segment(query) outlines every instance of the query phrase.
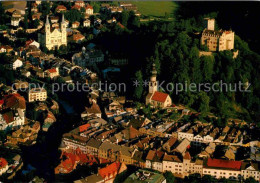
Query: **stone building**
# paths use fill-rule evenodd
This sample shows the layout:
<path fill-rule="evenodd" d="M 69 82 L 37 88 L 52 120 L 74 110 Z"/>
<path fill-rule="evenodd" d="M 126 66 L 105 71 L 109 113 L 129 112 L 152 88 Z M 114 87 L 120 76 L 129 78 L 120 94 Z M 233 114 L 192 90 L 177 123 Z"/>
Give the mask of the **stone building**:
<path fill-rule="evenodd" d="M 230 31 L 224 30 L 215 30 L 215 19 L 211 19 L 207 18 L 208 19 L 205 19 L 207 23 L 207 28 L 204 29 L 202 33 L 201 42 L 202 45 L 206 45 L 208 47 L 209 51 L 219 51 L 230 50 L 234 49 L 234 37 L 235 33 L 233 31 L 229 30 Z"/>
<path fill-rule="evenodd" d="M 68 46 L 67 45 L 67 38 L 66 23 L 64 19 L 64 15 L 62 15 L 62 20 L 59 28 L 53 28 L 50 24 L 48 14 L 47 16 L 45 26 L 38 34 L 38 39 L 41 46 L 45 46 L 46 47 L 50 50 L 57 48 L 58 48 L 62 45 Z"/>
<path fill-rule="evenodd" d="M 147 96 L 146 97 L 146 105 L 150 104 L 154 107 L 157 107 L 164 108 L 172 105 L 172 101 L 169 95 L 165 93 L 157 91 L 158 89 L 158 83 L 156 79 L 157 72 L 155 68 L 155 64 L 153 64 L 153 68 L 151 72 L 152 76 L 151 74 L 149 85 L 149 92 Z"/>

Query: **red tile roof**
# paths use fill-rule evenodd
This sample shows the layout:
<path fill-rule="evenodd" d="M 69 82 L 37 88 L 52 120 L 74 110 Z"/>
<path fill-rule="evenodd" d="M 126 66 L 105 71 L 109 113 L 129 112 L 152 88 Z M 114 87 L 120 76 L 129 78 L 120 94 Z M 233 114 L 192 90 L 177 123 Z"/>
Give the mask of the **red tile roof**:
<path fill-rule="evenodd" d="M 156 91 L 153 95 L 151 100 L 157 101 L 163 103 L 165 102 L 168 96 L 168 94 L 161 92 Z"/>
<path fill-rule="evenodd" d="M 26 40 L 25 47 L 27 47 L 32 43 L 35 41 L 31 39 L 27 41 Z"/>
<path fill-rule="evenodd" d="M 213 159 L 209 158 L 207 161 L 207 166 L 209 167 L 224 168 L 231 169 L 240 170 L 242 163 L 241 161 L 235 161 L 227 160 L 217 159 Z"/>
<path fill-rule="evenodd" d="M 124 29 L 125 27 L 126 26 L 122 25 L 119 21 L 117 24 L 120 28 Z"/>
<path fill-rule="evenodd" d="M 14 117 L 12 111 L 8 111 L 10 112 L 7 112 L 3 114 L 2 115 L 7 124 L 8 124 L 14 121 Z"/>
<path fill-rule="evenodd" d="M 148 152 L 148 154 L 146 158 L 146 160 L 148 160 L 152 161 L 154 157 L 155 153 L 155 151 L 151 150 Z"/>
<path fill-rule="evenodd" d="M 4 168 L 7 164 L 8 166 L 8 161 L 7 163 L 6 159 L 2 158 L 0 158 L 0 169 Z"/>
<path fill-rule="evenodd" d="M 88 123 L 80 126 L 79 127 L 79 132 L 82 132 L 87 130 L 90 126 L 90 124 Z"/>
<path fill-rule="evenodd" d="M 54 73 L 58 71 L 54 68 L 50 69 L 47 70 L 51 73 Z"/>
<path fill-rule="evenodd" d="M 56 9 L 57 10 L 67 10 L 67 8 L 63 5 L 58 5 Z"/>
<path fill-rule="evenodd" d="M 83 34 L 76 33 L 78 34 L 73 34 L 73 40 L 76 41 L 83 39 L 85 39 L 85 36 L 81 35 Z"/>
<path fill-rule="evenodd" d="M 80 22 L 76 21 L 71 24 L 75 24 L 79 26 L 80 24 Z"/>
<path fill-rule="evenodd" d="M 93 9 L 93 7 L 91 5 L 87 4 L 86 9 Z"/>
<path fill-rule="evenodd" d="M 99 170 L 99 175 L 104 179 L 105 177 L 109 177 L 112 173 L 113 177 L 118 173 L 118 172 L 120 168 L 120 162 L 115 162 L 111 164 L 106 167 Z"/>
<path fill-rule="evenodd" d="M 81 8 L 81 6 L 77 5 L 75 5 L 71 8 L 74 9 L 80 10 Z"/>
<path fill-rule="evenodd" d="M 26 107 L 26 103 L 24 97 L 23 98 L 20 94 L 16 93 L 13 93 L 15 94 L 6 95 L 4 98 L 4 102 L 5 108 L 18 108 L 25 109 Z"/>
<path fill-rule="evenodd" d="M 191 159 L 191 157 L 189 152 L 186 152 L 183 158 L 184 159 L 192 160 Z"/>

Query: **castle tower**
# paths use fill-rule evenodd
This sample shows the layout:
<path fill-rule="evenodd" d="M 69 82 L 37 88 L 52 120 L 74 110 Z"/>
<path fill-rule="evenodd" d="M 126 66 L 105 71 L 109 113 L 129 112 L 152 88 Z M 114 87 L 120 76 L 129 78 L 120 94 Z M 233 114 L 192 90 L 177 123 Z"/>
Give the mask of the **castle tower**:
<path fill-rule="evenodd" d="M 63 42 L 60 44 L 64 45 L 67 45 L 67 34 L 66 27 L 66 23 L 64 19 L 64 14 L 62 14 L 61 29 L 62 38 L 61 42 Z"/>
<path fill-rule="evenodd" d="M 206 23 L 207 27 L 207 30 L 211 30 L 214 31 L 215 29 L 215 19 L 205 18 Z"/>
<path fill-rule="evenodd" d="M 153 68 L 152 68 L 150 80 L 149 85 L 149 93 L 153 93 L 157 91 L 157 79 L 156 81 L 157 72 L 155 66 L 155 64 L 153 64 Z"/>

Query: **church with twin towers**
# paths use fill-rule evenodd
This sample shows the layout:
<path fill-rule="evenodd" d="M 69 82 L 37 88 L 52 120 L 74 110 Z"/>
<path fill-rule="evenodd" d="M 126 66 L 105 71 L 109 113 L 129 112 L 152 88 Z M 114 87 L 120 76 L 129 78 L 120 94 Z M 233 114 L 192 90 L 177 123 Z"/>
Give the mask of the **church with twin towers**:
<path fill-rule="evenodd" d="M 57 49 L 62 45 L 68 46 L 67 45 L 67 38 L 66 23 L 64 19 L 64 15 L 62 15 L 62 20 L 59 27 L 52 27 L 52 25 L 50 24 L 48 15 L 47 14 L 45 25 L 43 29 L 38 33 L 38 40 L 41 45 L 46 47 L 47 49 L 52 50 L 57 48 Z"/>

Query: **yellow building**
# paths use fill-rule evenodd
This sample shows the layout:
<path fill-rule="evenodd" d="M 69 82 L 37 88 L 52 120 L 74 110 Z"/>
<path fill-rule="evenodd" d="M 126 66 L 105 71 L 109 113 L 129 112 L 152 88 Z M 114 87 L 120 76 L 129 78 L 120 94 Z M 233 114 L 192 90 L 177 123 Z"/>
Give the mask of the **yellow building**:
<path fill-rule="evenodd" d="M 30 90 L 28 94 L 28 100 L 29 102 L 40 101 L 45 101 L 47 98 L 47 91 L 43 88 L 34 88 Z"/>
<path fill-rule="evenodd" d="M 234 49 L 234 37 L 235 33 L 232 31 L 221 30 L 217 31 L 215 29 L 215 19 L 210 19 L 209 18 L 205 19 L 207 22 L 207 28 L 203 30 L 201 39 L 201 43 L 202 45 L 206 45 L 208 47 L 209 51 L 219 51 L 230 50 Z"/>
<path fill-rule="evenodd" d="M 62 19 L 61 24 L 59 28 L 52 28 L 49 22 L 49 19 L 47 14 L 47 16 L 45 26 L 38 34 L 38 40 L 41 45 L 46 47 L 50 50 L 57 48 L 58 48 L 62 45 L 68 46 L 67 45 L 67 36 L 66 27 L 66 23 L 64 19 L 64 15 L 62 15 Z"/>

